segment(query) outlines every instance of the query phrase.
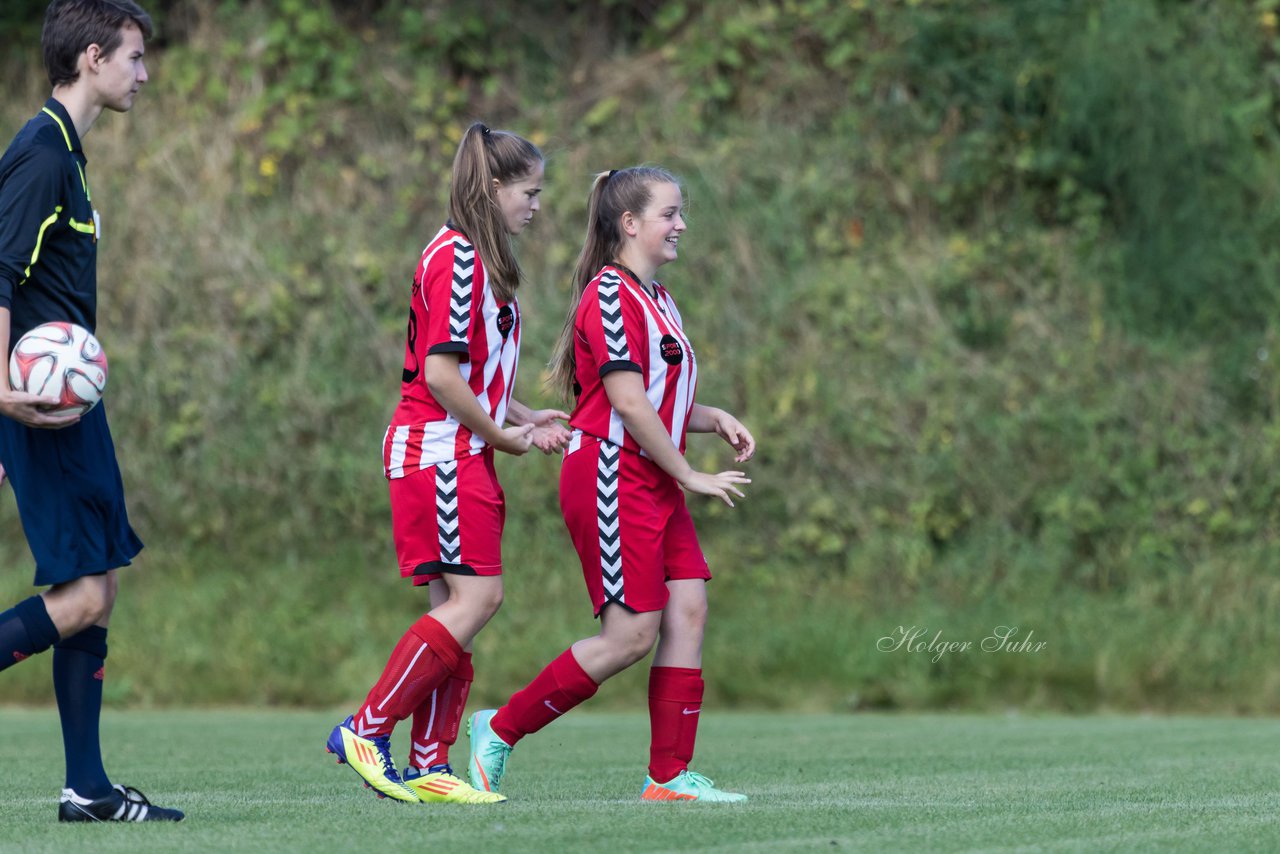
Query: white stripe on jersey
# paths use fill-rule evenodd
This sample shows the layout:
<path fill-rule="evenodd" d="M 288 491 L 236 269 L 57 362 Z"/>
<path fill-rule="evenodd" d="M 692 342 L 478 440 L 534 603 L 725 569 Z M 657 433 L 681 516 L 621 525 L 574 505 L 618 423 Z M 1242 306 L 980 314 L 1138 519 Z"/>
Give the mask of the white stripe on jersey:
<path fill-rule="evenodd" d="M 607 440 L 620 446 L 624 445 L 626 432 L 625 424 L 621 416 L 616 409 L 611 407 Z"/>
<path fill-rule="evenodd" d="M 404 476 L 404 465 L 408 435 L 410 427 L 406 426 L 389 427 L 387 432 L 391 434 L 391 450 L 387 468 L 388 477 L 399 478 Z M 384 444 L 388 441 L 384 435 Z"/>
<path fill-rule="evenodd" d="M 686 366 L 683 379 L 679 386 L 675 412 L 679 419 L 678 427 L 673 424 L 673 434 L 683 436 L 686 432 L 685 421 L 695 402 L 692 397 L 697 387 L 697 364 L 696 355 L 690 341 L 683 330 L 681 317 L 669 293 L 663 290 L 662 296 L 668 317 L 671 321 L 686 353 Z"/>
<path fill-rule="evenodd" d="M 649 376 L 647 380 L 646 395 L 655 410 L 660 412 L 665 400 L 668 374 L 672 368 L 661 356 L 661 340 L 666 334 L 660 321 L 655 300 L 642 287 L 638 296 L 646 318 L 646 330 L 649 347 Z M 690 399 L 696 378 L 696 364 L 692 348 L 686 336 L 675 319 L 676 314 L 670 300 L 664 298 L 663 305 L 668 310 L 667 325 L 684 350 L 684 356 L 673 394 L 672 423 L 669 435 L 678 448 L 684 430 L 685 419 L 691 404 Z M 647 457 L 647 453 L 641 449 L 640 454 Z"/>
<path fill-rule="evenodd" d="M 422 427 L 423 433 L 419 449 L 419 471 L 444 461 L 433 458 L 430 452 L 432 447 L 452 447 L 455 443 L 457 434 L 460 428 L 460 423 L 451 417 L 443 421 L 425 423 L 417 426 Z"/>
<path fill-rule="evenodd" d="M 424 270 L 428 269 L 436 253 L 447 247 L 454 248 L 454 242 L 448 241 L 442 241 L 432 249 L 428 254 L 424 248 L 424 253 L 419 262 L 419 266 Z M 419 295 L 423 308 L 428 309 L 426 294 L 427 289 L 424 285 L 420 290 Z M 426 248 L 430 248 L 431 243 L 435 243 L 448 228 L 444 227 L 433 238 Z"/>
<path fill-rule="evenodd" d="M 499 359 L 486 362 L 483 383 L 484 391 L 478 400 L 482 408 L 489 412 L 490 404 L 487 392 L 500 370 L 503 376 L 509 378 L 494 409 L 494 422 L 500 426 L 504 423 L 507 409 L 511 398 L 519 359 L 519 346 L 507 347 L 504 342 L 500 347 Z M 489 332 L 497 331 L 500 309 L 491 289 L 486 289 L 482 307 L 485 328 Z M 513 325 L 510 335 L 520 334 L 520 313 L 518 303 L 514 298 L 509 304 L 513 314 Z M 472 446 L 476 448 L 483 447 L 483 441 L 478 442 L 473 438 Z"/>
<path fill-rule="evenodd" d="M 453 447 L 460 424 L 451 417 L 449 420 L 412 425 L 390 426 L 384 439 L 384 446 L 390 440 L 390 453 L 385 473 L 388 478 L 403 478 L 406 474 L 405 463 L 408 456 L 410 434 L 416 429 L 422 429 L 422 435 L 416 447 L 418 463 L 414 471 L 425 469 L 442 461 L 434 459 L 429 452 L 432 447 Z M 473 438 L 472 444 L 474 452 L 478 452 L 484 443 L 477 446 Z"/>

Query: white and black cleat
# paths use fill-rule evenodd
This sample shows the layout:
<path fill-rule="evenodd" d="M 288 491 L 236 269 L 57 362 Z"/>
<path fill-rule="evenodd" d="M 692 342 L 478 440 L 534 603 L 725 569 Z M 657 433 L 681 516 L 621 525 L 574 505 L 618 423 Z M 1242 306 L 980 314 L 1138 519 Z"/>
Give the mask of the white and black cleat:
<path fill-rule="evenodd" d="M 71 789 L 63 789 L 59 804 L 59 821 L 66 822 L 84 821 L 97 822 L 182 821 L 185 817 L 182 811 L 152 805 L 146 796 L 133 787 L 115 785 L 111 793 L 99 799 L 82 798 Z"/>

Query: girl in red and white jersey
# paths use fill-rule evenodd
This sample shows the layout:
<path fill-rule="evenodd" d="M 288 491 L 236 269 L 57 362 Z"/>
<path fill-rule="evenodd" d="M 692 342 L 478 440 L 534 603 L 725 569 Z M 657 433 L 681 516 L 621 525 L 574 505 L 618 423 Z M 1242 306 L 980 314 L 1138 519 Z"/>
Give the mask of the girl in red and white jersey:
<path fill-rule="evenodd" d="M 453 162 L 449 219 L 425 248 L 413 279 L 400 401 L 384 439 L 383 464 L 390 486 L 394 537 L 401 575 L 429 588 L 432 607 L 401 638 L 381 675 L 356 713 L 334 728 L 326 746 L 380 794 L 404 801 L 492 803 L 505 798 L 474 790 L 452 773 L 447 753 L 456 736 L 473 674 L 469 649 L 475 635 L 496 612 L 502 600 L 500 540 L 505 516 L 504 497 L 494 469 L 494 449 L 519 456 L 534 446 L 548 453 L 562 449 L 570 433 L 555 421 L 569 416 L 557 410 L 532 410 L 512 399 L 521 338 L 521 313 L 515 294 L 522 277 L 510 244 L 538 210 L 544 164 L 538 148 L 520 136 L 475 123 L 466 131 Z M 402 779 L 390 757 L 390 735 L 397 721 L 413 716 L 411 758 Z"/>
<path fill-rule="evenodd" d="M 694 353 L 682 329 L 680 315 L 670 294 L 657 281 L 643 287 L 634 272 L 619 262 L 612 262 L 599 271 L 584 291 L 575 314 L 574 363 L 586 366 L 574 377 L 575 406 L 571 422 L 575 439 L 569 450 L 575 450 L 583 437 L 607 440 L 625 450 L 650 456 L 628 428 L 609 397 L 603 377 L 617 370 L 640 373 L 648 401 L 673 445 L 683 454 L 688 420 L 693 406 L 697 380 L 697 368 Z"/>
<path fill-rule="evenodd" d="M 551 365 L 554 385 L 577 399 L 569 424 L 574 432 L 561 470 L 560 503 L 601 628 L 597 635 L 574 643 L 500 709 L 478 712 L 471 718 L 471 780 L 474 787 L 497 792 L 511 747 L 594 694 L 600 683 L 644 657 L 657 644 L 649 684 L 651 739 L 649 773 L 640 795 L 649 800 L 743 801 L 746 796 L 719 790 L 705 777 L 689 770 L 702 702 L 701 651 L 710 574 L 681 490 L 716 497 L 732 507 L 740 485 L 751 482 L 739 470 L 708 474 L 694 470 L 683 456 L 686 432 L 716 432 L 735 449 L 737 463 L 751 459 L 756 447 L 751 434 L 728 412 L 696 403 L 697 369 L 695 355 L 670 292 L 653 280 L 657 268 L 676 259 L 678 242 L 685 229 L 680 185 L 670 173 L 654 167 L 636 167 L 598 175 L 591 195 L 587 238 L 574 275 L 575 302 Z"/>

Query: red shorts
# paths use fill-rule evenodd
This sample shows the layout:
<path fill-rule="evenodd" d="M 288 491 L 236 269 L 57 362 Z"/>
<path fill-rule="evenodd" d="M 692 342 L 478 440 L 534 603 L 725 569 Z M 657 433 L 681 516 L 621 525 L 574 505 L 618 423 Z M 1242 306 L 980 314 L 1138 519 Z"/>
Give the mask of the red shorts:
<path fill-rule="evenodd" d="M 389 481 L 394 538 L 401 577 L 413 577 L 414 585 L 424 585 L 445 573 L 469 575 L 495 576 L 502 574 L 501 539 L 505 518 L 505 500 L 494 467 L 492 447 L 478 454 L 438 464 Z"/>
<path fill-rule="evenodd" d="M 566 455 L 561 469 L 560 504 L 569 532 L 581 561 L 584 577 L 597 617 L 606 604 L 617 603 L 634 612 L 662 611 L 668 601 L 667 581 L 677 579 L 711 579 L 683 494 L 675 480 L 649 459 L 593 437 L 581 436 L 581 446 Z"/>

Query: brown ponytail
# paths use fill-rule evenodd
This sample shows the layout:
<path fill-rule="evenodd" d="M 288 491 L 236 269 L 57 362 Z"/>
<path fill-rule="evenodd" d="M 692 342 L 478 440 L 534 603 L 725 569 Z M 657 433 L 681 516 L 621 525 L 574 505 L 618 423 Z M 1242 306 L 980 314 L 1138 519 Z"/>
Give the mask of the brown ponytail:
<path fill-rule="evenodd" d="M 522 280 L 522 273 L 513 251 L 509 234 L 496 199 L 493 180 L 508 183 L 529 176 L 543 160 L 542 153 L 533 143 L 511 132 L 491 129 L 476 121 L 464 133 L 453 162 L 450 192 L 449 215 L 452 222 L 471 242 L 479 254 L 497 300 L 504 302 L 510 301 Z"/>
<path fill-rule="evenodd" d="M 651 186 L 660 183 L 680 184 L 678 180 L 668 171 L 659 167 L 639 166 L 596 174 L 589 198 L 586 238 L 573 272 L 570 306 L 563 328 L 548 365 L 550 372 L 546 386 L 567 400 L 572 397 L 575 380 L 574 329 L 578 305 L 587 286 L 603 266 L 615 260 L 622 247 L 621 216 L 628 210 L 639 216 L 652 198 Z"/>

